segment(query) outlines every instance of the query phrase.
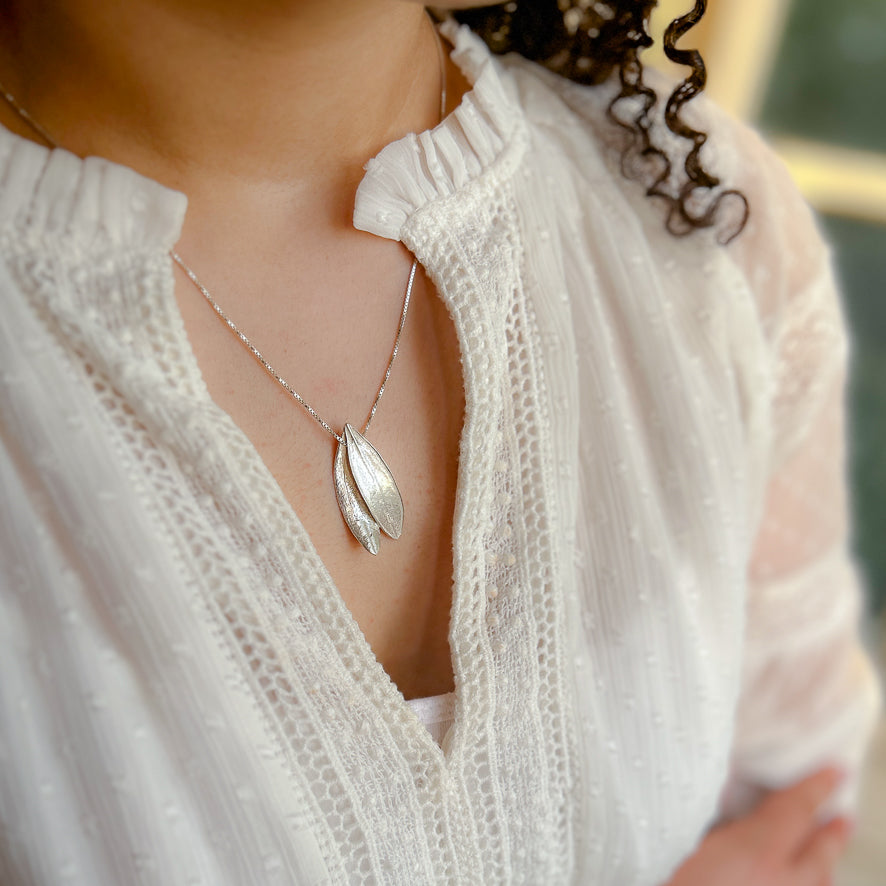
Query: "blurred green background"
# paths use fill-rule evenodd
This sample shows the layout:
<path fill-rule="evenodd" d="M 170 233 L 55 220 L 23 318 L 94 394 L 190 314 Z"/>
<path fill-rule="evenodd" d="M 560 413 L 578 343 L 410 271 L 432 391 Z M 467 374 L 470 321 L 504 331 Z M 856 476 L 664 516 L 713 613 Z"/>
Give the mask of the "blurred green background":
<path fill-rule="evenodd" d="M 760 121 L 772 133 L 798 135 L 822 141 L 886 153 L 886 4 L 881 0 L 793 0 L 771 78 Z"/>

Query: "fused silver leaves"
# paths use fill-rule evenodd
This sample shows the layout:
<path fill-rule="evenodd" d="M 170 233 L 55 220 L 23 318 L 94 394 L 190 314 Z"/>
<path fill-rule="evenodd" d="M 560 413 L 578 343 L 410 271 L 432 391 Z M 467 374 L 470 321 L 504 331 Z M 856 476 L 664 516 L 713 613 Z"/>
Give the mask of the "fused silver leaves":
<path fill-rule="evenodd" d="M 397 539 L 402 532 L 403 514 L 403 506 L 401 497 L 391 471 L 374 447 L 358 432 L 350 424 L 346 424 L 344 431 L 347 448 L 348 463 L 358 489 L 368 509 L 383 531 L 392 538 Z"/>
<path fill-rule="evenodd" d="M 379 549 L 380 529 L 394 540 L 401 535 L 403 522 L 403 503 L 392 473 L 375 448 L 349 424 L 345 424 L 344 441 L 339 444 L 334 461 L 334 483 L 340 509 L 351 532 L 366 550 L 376 555 Z"/>
<path fill-rule="evenodd" d="M 366 550 L 373 554 L 377 554 L 380 546 L 380 529 L 362 499 L 358 490 L 346 458 L 346 444 L 338 444 L 335 457 L 333 474 L 336 494 L 341 512 L 348 527 L 354 536 Z"/>

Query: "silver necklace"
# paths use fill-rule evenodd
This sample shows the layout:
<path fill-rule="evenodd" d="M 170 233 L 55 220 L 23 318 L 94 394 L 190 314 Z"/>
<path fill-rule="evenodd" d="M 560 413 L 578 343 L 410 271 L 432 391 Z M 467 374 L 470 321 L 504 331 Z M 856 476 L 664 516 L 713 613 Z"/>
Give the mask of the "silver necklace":
<path fill-rule="evenodd" d="M 337 433 L 295 389 L 284 379 L 226 314 L 195 274 L 174 250 L 170 250 L 170 256 L 182 269 L 220 318 L 253 355 L 271 377 L 292 397 L 305 408 L 312 418 L 338 442 L 333 464 L 333 479 L 338 504 L 346 524 L 354 536 L 367 551 L 376 555 L 380 547 L 380 530 L 395 540 L 401 535 L 403 522 L 403 502 L 392 473 L 378 452 L 365 437 L 383 394 L 399 349 L 400 338 L 405 324 L 418 262 L 413 260 L 393 348 L 381 383 L 362 431 L 358 431 L 347 422 L 341 434 Z"/>
<path fill-rule="evenodd" d="M 416 258 L 412 263 L 393 349 L 382 380 L 361 432 L 347 422 L 340 434 L 278 373 L 258 349 L 227 315 L 177 252 L 171 248 L 169 255 L 187 276 L 219 317 L 277 383 L 308 412 L 313 419 L 338 442 L 333 463 L 333 479 L 338 505 L 346 524 L 355 538 L 370 553 L 377 554 L 380 548 L 381 531 L 394 540 L 402 534 L 404 512 L 402 498 L 391 471 L 379 453 L 365 437 L 374 417 L 398 354 L 400 341 L 407 315 L 418 263 Z M 21 106 L 14 96 L 0 83 L 0 94 L 13 110 L 53 148 L 61 148 L 59 142 Z M 441 39 L 434 26 L 440 69 L 441 88 L 440 103 L 440 119 L 445 116 L 447 92 L 445 60 Z"/>

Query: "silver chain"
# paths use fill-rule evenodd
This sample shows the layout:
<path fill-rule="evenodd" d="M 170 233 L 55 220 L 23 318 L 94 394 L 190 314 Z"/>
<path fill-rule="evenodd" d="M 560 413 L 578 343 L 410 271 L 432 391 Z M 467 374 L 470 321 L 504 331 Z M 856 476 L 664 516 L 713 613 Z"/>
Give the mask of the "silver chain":
<path fill-rule="evenodd" d="M 250 351 L 272 378 L 278 382 L 290 395 L 302 405 L 317 423 L 340 443 L 344 442 L 343 435 L 336 432 L 300 394 L 296 392 L 286 380 L 282 378 L 262 354 L 226 314 L 194 273 L 174 250 L 170 250 L 170 256 L 181 268 L 202 294 L 219 317 Z M 392 367 L 398 353 L 400 340 L 406 319 L 418 262 L 413 260 L 408 281 L 398 328 L 390 358 L 383 379 L 371 408 L 368 418 L 361 433 L 365 435 L 369 428 L 391 373 Z"/>
<path fill-rule="evenodd" d="M 273 367 L 262 354 L 227 315 L 195 274 L 174 249 L 169 249 L 169 256 L 184 272 L 220 318 L 249 350 L 271 377 L 281 385 L 296 401 L 302 405 L 314 420 L 340 443 L 344 443 L 343 435 L 336 432 L 317 412 Z M 381 383 L 361 433 L 366 434 L 374 417 L 390 376 L 394 362 L 398 354 L 400 341 L 406 319 L 418 263 L 414 258 L 409 276 L 399 323 L 391 355 Z M 14 111 L 28 124 L 53 148 L 61 148 L 60 143 L 37 121 L 29 113 L 0 82 L 0 94 Z M 445 118 L 447 98 L 447 82 L 444 56 L 441 39 L 434 26 L 440 70 L 441 87 L 440 104 L 440 119 Z"/>
<path fill-rule="evenodd" d="M 6 88 L 0 83 L 0 93 L 5 100 L 16 113 L 27 123 L 53 148 L 59 148 L 60 144 L 56 141 L 40 123 L 34 119 L 24 107 L 20 105 L 14 96 L 6 90 Z"/>

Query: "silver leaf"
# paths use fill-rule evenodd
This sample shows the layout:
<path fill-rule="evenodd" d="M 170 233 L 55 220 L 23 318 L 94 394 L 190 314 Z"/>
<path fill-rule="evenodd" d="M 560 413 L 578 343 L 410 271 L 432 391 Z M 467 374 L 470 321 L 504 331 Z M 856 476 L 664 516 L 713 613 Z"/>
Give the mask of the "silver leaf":
<path fill-rule="evenodd" d="M 402 532 L 403 518 L 403 503 L 392 473 L 382 458 L 372 445 L 349 424 L 345 424 L 345 435 L 348 462 L 358 489 L 369 511 L 385 533 L 396 540 Z"/>
<path fill-rule="evenodd" d="M 354 536 L 366 550 L 373 554 L 377 554 L 380 546 L 380 535 L 379 526 L 370 513 L 360 494 L 345 456 L 346 444 L 341 442 L 336 450 L 333 473 L 334 484 L 338 503 L 346 524 Z"/>

